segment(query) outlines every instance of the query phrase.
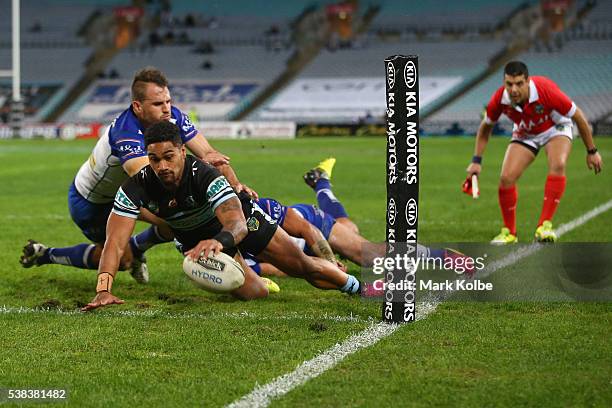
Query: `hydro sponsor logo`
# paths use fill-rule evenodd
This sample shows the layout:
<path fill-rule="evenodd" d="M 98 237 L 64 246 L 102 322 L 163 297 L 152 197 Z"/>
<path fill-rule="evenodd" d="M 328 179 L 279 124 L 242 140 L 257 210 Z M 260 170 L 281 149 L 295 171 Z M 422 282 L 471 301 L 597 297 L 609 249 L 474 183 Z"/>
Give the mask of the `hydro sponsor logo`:
<path fill-rule="evenodd" d="M 215 259 L 209 258 L 205 258 L 201 257 L 198 261 L 199 264 L 206 268 L 213 270 L 219 271 L 223 271 L 225 267 L 225 264 Z"/>
<path fill-rule="evenodd" d="M 406 220 L 409 226 L 413 227 L 416 223 L 418 218 L 418 205 L 415 199 L 414 198 L 410 198 L 407 203 L 406 205 L 405 212 Z"/>
<path fill-rule="evenodd" d="M 387 78 L 388 86 L 390 89 L 394 88 L 395 84 L 395 70 L 394 66 L 392 62 L 388 62 L 387 65 Z"/>
<path fill-rule="evenodd" d="M 388 203 L 388 212 L 387 210 L 388 221 L 390 226 L 394 226 L 396 220 L 397 212 L 397 207 L 394 199 L 392 198 L 391 198 Z"/>
<path fill-rule="evenodd" d="M 214 283 L 218 285 L 220 285 L 223 283 L 223 279 L 217 276 L 207 272 L 198 270 L 192 270 L 191 272 L 192 276 L 197 277 L 204 280 L 209 280 Z"/>
<path fill-rule="evenodd" d="M 404 71 L 404 77 L 406 85 L 409 89 L 412 89 L 416 83 L 417 79 L 417 72 L 416 67 L 413 61 L 408 61 L 405 66 Z"/>

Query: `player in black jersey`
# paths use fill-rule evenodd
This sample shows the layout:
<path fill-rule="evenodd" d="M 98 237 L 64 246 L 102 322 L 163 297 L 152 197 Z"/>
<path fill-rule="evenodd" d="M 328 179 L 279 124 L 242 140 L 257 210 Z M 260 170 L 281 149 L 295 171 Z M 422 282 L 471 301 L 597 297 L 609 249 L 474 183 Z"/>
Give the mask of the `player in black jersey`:
<path fill-rule="evenodd" d="M 323 289 L 337 289 L 346 293 L 361 293 L 361 283 L 354 277 L 345 273 L 330 261 L 307 256 L 297 247 L 286 233 L 245 194 L 239 197 L 219 171 L 187 154 L 181 140 L 179 128 L 174 124 L 164 121 L 149 127 L 145 132 L 145 143 L 150 164 L 123 184 L 117 193 L 107 227 L 107 237 L 100 263 L 95 299 L 82 309 L 85 311 L 112 304 L 119 304 L 124 302 L 110 293 L 111 288 L 123 251 L 132 232 L 141 208 L 145 208 L 167 222 L 184 250 L 184 254 L 194 259 L 222 251 L 234 257 L 242 265 L 246 276 L 244 285 L 231 292 L 235 297 L 245 300 L 267 297 L 268 290 L 263 281 L 246 264 L 238 250 L 255 255 L 264 262 L 268 262 L 296 277 L 305 279 L 314 286 Z"/>

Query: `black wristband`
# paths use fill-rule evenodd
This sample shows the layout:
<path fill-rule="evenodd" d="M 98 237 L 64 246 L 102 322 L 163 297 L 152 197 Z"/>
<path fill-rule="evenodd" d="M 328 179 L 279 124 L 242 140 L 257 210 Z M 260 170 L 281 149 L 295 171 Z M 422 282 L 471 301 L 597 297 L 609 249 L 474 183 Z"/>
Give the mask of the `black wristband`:
<path fill-rule="evenodd" d="M 482 162 L 482 156 L 480 156 L 474 155 L 472 158 L 472 163 L 479 164 L 483 163 Z"/>
<path fill-rule="evenodd" d="M 212 238 L 219 242 L 223 245 L 223 249 L 227 249 L 235 247 L 235 243 L 233 235 L 228 231 L 223 230 L 216 235 Z"/>
<path fill-rule="evenodd" d="M 590 155 L 592 155 L 598 152 L 598 150 L 595 146 L 594 148 L 590 149 L 587 150 L 587 154 Z"/>

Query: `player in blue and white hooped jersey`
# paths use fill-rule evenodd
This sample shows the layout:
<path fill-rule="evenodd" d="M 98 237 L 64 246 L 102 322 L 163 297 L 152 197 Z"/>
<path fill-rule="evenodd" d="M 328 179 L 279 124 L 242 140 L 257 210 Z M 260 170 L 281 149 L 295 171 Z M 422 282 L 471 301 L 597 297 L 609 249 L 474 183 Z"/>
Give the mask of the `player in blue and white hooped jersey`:
<path fill-rule="evenodd" d="M 124 181 L 148 164 L 143 132 L 155 122 L 168 121 L 179 126 L 182 141 L 195 156 L 217 167 L 237 191 L 245 191 L 256 198 L 256 193 L 240 183 L 229 164 L 229 158 L 215 150 L 189 120 L 188 116 L 172 105 L 167 80 L 161 71 L 154 68 L 146 68 L 136 73 L 132 85 L 132 104 L 116 118 L 99 139 L 87 161 L 82 165 L 69 189 L 68 201 L 71 217 L 84 234 L 93 244 L 85 243 L 65 248 L 52 248 L 32 240 L 24 247 L 20 262 L 25 268 L 47 264 L 62 264 L 88 269 L 97 269 L 106 236 L 106 225 L 117 190 Z M 145 210 L 139 218 L 154 225 L 132 238 L 121 261 L 121 269 L 129 269 L 133 277 L 142 284 L 149 281 L 144 252 L 155 244 L 171 241 L 173 237 L 167 225 L 157 217 Z"/>
<path fill-rule="evenodd" d="M 321 257 L 334 262 L 334 252 L 362 267 L 370 265 L 373 257 L 385 255 L 385 245 L 375 244 L 360 235 L 358 228 L 350 218 L 342 203 L 334 194 L 329 180 L 336 160 L 329 157 L 304 175 L 305 182 L 316 192 L 318 206 L 307 204 L 298 204 L 285 206 L 276 200 L 269 198 L 261 198 L 256 201 L 259 207 L 273 218 L 295 241 L 307 254 Z M 417 243 L 417 257 L 438 258 L 444 259 L 464 257 L 464 254 L 449 248 L 443 249 L 431 248 Z M 247 262 L 254 271 L 261 274 L 284 276 L 284 272 L 264 263 L 259 263 L 255 257 L 249 256 Z M 466 275 L 471 275 L 474 271 L 470 269 Z"/>

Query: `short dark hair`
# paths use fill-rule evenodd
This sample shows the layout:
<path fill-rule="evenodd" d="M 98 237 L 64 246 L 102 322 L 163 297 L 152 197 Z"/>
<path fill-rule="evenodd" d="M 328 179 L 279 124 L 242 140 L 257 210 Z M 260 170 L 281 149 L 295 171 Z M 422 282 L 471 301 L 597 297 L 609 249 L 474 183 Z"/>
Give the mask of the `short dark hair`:
<path fill-rule="evenodd" d="M 137 72 L 134 77 L 131 88 L 132 100 L 144 101 L 145 97 L 146 83 L 153 83 L 161 87 L 167 87 L 168 83 L 167 79 L 163 73 L 159 69 L 152 67 L 147 67 Z"/>
<path fill-rule="evenodd" d="M 504 74 L 511 76 L 515 76 L 524 75 L 526 79 L 530 76 L 526 64 L 520 61 L 511 61 L 506 64 L 504 70 Z"/>
<path fill-rule="evenodd" d="M 144 133 L 145 147 L 148 147 L 150 144 L 170 141 L 171 142 L 178 147 L 182 145 L 182 141 L 179 126 L 168 121 L 160 121 L 147 128 Z"/>

